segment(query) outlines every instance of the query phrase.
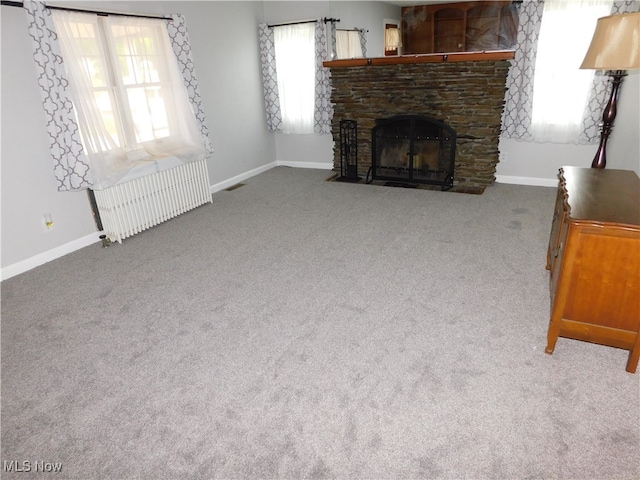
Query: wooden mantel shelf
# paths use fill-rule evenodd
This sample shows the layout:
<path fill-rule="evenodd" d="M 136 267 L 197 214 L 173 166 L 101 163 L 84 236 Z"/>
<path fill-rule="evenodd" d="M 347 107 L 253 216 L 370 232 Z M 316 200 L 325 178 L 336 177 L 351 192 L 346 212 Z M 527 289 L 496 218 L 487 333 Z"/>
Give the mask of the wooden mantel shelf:
<path fill-rule="evenodd" d="M 404 64 L 429 63 L 454 62 L 483 61 L 492 61 L 509 60 L 514 58 L 515 54 L 515 50 L 496 50 L 494 51 L 439 53 L 431 54 L 409 55 L 368 58 L 344 59 L 323 62 L 324 67 L 332 68 L 387 65 Z"/>

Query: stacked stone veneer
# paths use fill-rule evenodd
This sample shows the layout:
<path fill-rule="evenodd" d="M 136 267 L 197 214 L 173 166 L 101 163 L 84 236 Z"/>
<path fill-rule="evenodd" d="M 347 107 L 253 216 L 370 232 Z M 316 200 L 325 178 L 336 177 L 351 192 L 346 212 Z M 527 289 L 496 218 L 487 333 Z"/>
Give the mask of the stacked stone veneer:
<path fill-rule="evenodd" d="M 377 119 L 403 114 L 414 114 L 425 115 L 444 122 L 456 130 L 458 136 L 453 191 L 480 193 L 496 179 L 494 175 L 499 158 L 498 146 L 504 102 L 505 84 L 509 66 L 507 60 L 494 61 L 452 62 L 361 66 L 332 68 L 332 100 L 334 107 L 332 130 L 334 141 L 334 170 L 340 172 L 339 122 L 344 119 L 356 120 L 358 124 L 358 174 L 365 179 L 371 163 L 371 131 Z"/>

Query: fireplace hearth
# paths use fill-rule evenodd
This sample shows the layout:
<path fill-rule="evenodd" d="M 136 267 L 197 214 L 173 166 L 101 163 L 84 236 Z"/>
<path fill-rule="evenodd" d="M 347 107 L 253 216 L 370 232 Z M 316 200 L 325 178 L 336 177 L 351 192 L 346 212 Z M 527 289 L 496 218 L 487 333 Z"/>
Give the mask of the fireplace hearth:
<path fill-rule="evenodd" d="M 376 125 L 372 130 L 372 142 L 371 175 L 366 181 L 382 180 L 407 186 L 425 184 L 441 186 L 442 190 L 447 190 L 453 187 L 456 146 L 456 131 L 441 121 L 422 115 L 400 115 L 389 118 L 376 120 Z"/>

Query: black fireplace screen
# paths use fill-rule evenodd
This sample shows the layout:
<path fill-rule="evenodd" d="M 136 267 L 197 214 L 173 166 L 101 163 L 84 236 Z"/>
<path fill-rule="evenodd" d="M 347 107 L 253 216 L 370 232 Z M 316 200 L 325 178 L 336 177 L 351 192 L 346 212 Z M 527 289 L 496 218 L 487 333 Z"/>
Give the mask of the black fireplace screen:
<path fill-rule="evenodd" d="M 440 121 L 422 115 L 402 115 L 379 120 L 372 130 L 372 156 L 371 179 L 410 184 L 429 184 L 442 186 L 443 190 L 453 187 L 454 169 L 456 150 L 456 133 L 454 129 Z"/>

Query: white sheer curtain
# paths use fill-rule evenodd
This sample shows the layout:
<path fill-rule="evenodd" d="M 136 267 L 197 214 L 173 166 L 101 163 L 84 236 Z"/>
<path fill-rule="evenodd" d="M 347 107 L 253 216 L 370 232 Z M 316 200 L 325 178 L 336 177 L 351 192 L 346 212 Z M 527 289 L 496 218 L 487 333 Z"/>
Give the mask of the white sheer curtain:
<path fill-rule="evenodd" d="M 401 45 L 399 28 L 395 27 L 391 27 L 389 28 L 385 28 L 385 51 L 397 51 Z"/>
<path fill-rule="evenodd" d="M 91 165 L 95 188 L 104 188 L 115 183 L 138 164 L 170 156 L 174 156 L 185 162 L 203 159 L 207 154 L 167 33 L 165 21 L 127 17 L 99 17 L 96 15 L 56 10 L 52 13 L 70 80 L 70 86 L 81 134 Z"/>
<path fill-rule="evenodd" d="M 336 55 L 338 59 L 363 58 L 363 53 L 361 43 L 361 38 L 359 30 L 336 30 Z"/>
<path fill-rule="evenodd" d="M 282 119 L 282 132 L 286 134 L 314 134 L 315 71 L 315 27 L 314 23 L 299 24 L 274 27 L 275 57 L 279 100 Z"/>
<path fill-rule="evenodd" d="M 584 128 L 583 118 L 593 80 L 594 70 L 579 70 L 580 65 L 588 47 L 598 18 L 609 14 L 613 0 L 545 0 L 538 42 L 533 89 L 534 94 L 532 112 L 531 131 L 534 141 L 540 141 L 556 143 L 576 143 Z"/>

